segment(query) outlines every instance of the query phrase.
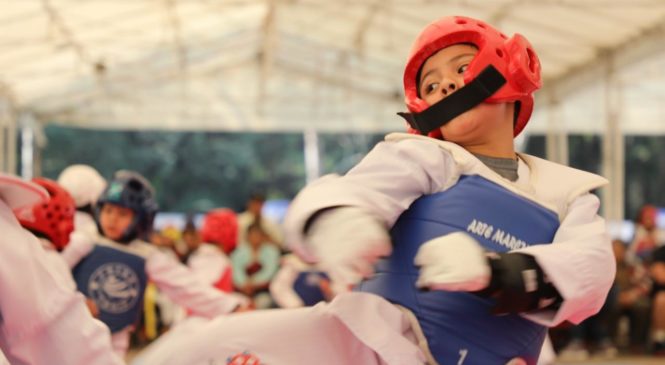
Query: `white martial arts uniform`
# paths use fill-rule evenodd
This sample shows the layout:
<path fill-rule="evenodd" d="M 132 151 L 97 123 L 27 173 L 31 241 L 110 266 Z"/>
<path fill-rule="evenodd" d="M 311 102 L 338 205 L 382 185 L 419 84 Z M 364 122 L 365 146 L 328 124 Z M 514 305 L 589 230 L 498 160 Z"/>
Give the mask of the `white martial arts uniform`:
<path fill-rule="evenodd" d="M 445 191 L 456 184 L 461 175 L 479 175 L 523 196 L 527 196 L 557 214 L 560 222 L 552 244 L 531 246 L 516 250 L 533 256 L 563 297 L 563 302 L 557 310 L 546 310 L 523 315 L 542 325 L 553 326 L 566 320 L 577 323 L 598 311 L 603 303 L 614 277 L 615 264 L 604 221 L 597 214 L 600 200 L 588 192 L 608 182 L 601 177 L 526 155 L 519 154 L 518 181 L 511 182 L 501 177 L 467 151 L 455 144 L 415 135 L 397 133 L 387 136 L 386 141 L 377 145 L 361 162 L 344 176 L 327 176 L 311 184 L 294 200 L 286 219 L 287 242 L 294 244 L 297 251 L 305 254 L 303 229 L 310 216 L 323 209 L 342 206 L 358 207 L 383 221 L 390 228 L 402 213 L 419 197 Z M 197 364 L 224 363 L 226 358 L 246 350 L 268 364 L 280 365 L 317 364 L 375 364 L 408 365 L 434 363 L 421 348 L 427 348 L 412 314 L 375 295 L 366 293 L 348 293 L 339 295 L 330 303 L 307 308 L 238 315 L 217 319 L 180 344 L 152 358 L 149 364 Z"/>
<path fill-rule="evenodd" d="M 0 256 L 0 311 L 2 318 L 0 325 L 0 347 L 6 358 L 12 365 L 33 364 L 66 364 L 70 365 L 113 364 L 123 363 L 112 351 L 109 331 L 106 326 L 92 317 L 81 294 L 71 288 L 71 279 L 65 281 L 62 270 L 65 266 L 54 266 L 53 261 L 42 248 L 38 239 L 22 228 L 14 216 L 12 208 L 17 208 L 27 201 L 37 202 L 41 199 L 47 199 L 48 194 L 36 185 L 26 183 L 12 176 L 0 174 L 0 240 L 2 254 Z"/>

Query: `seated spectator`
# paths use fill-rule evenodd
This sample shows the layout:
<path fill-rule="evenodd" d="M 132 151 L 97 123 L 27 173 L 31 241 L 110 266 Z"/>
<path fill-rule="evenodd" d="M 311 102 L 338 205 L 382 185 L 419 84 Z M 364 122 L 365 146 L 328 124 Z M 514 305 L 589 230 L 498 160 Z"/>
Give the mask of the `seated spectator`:
<path fill-rule="evenodd" d="M 568 344 L 560 353 L 560 359 L 564 361 L 582 361 L 588 359 L 592 354 L 596 357 L 608 359 L 614 358 L 618 355 L 618 351 L 611 338 L 609 328 L 610 316 L 616 305 L 616 287 L 613 287 L 609 293 L 605 303 L 599 312 L 580 323 L 569 328 L 570 340 Z"/>
<path fill-rule="evenodd" d="M 188 250 L 185 243 L 182 240 L 182 232 L 176 227 L 172 226 L 168 226 L 161 229 L 160 233 L 163 238 L 163 243 L 172 250 L 175 255 L 181 260 L 187 255 Z"/>
<path fill-rule="evenodd" d="M 653 298 L 652 303 L 652 332 L 653 350 L 654 354 L 661 356 L 665 356 L 665 246 L 661 246 L 653 252 L 651 263 L 649 267 L 649 273 L 653 281 L 653 285 L 652 294 Z"/>
<path fill-rule="evenodd" d="M 279 224 L 264 216 L 262 212 L 264 204 L 266 199 L 264 194 L 256 192 L 251 194 L 246 204 L 246 210 L 238 214 L 239 237 L 237 242 L 244 242 L 247 240 L 246 233 L 250 225 L 256 222 L 260 225 L 269 242 L 276 244 L 280 249 L 287 250 L 283 245 L 283 234 L 282 229 Z"/>
<path fill-rule="evenodd" d="M 254 306 L 258 309 L 268 308 L 272 306 L 272 301 L 269 291 L 269 285 L 271 280 L 276 273 L 279 267 L 280 257 L 280 252 L 278 248 L 267 240 L 267 237 L 260 224 L 255 222 L 248 227 L 246 236 L 247 240 L 239 245 L 231 255 L 231 259 L 233 267 L 233 280 L 235 288 L 254 300 Z"/>
<path fill-rule="evenodd" d="M 628 259 L 635 262 L 642 262 L 648 259 L 655 248 L 663 245 L 665 238 L 662 230 L 658 229 L 656 224 L 657 212 L 657 208 L 652 205 L 644 205 L 640 211 L 635 226 L 635 232 L 633 240 L 629 246 Z"/>
<path fill-rule="evenodd" d="M 620 337 L 619 328 L 620 319 L 625 317 L 628 321 L 628 344 L 631 351 L 639 353 L 644 351 L 646 346 L 649 328 L 650 306 L 650 299 L 648 295 L 650 287 L 650 282 L 646 272 L 641 264 L 637 265 L 629 263 L 626 259 L 626 244 L 620 240 L 613 240 L 613 247 L 617 264 L 617 269 L 614 292 L 616 293 L 616 303 L 610 315 L 610 330 L 614 338 Z M 623 343 L 619 338 L 616 343 Z"/>
<path fill-rule="evenodd" d="M 187 248 L 187 254 L 182 258 L 182 262 L 185 263 L 187 262 L 189 256 L 201 245 L 202 241 L 201 235 L 198 230 L 193 220 L 189 218 L 188 219 L 182 232 L 182 239 L 185 244 Z"/>

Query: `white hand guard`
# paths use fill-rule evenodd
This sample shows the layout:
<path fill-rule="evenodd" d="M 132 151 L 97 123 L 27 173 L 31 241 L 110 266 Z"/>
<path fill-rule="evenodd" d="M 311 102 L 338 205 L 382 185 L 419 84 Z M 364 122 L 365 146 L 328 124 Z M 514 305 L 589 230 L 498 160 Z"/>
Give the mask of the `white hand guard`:
<path fill-rule="evenodd" d="M 437 290 L 460 291 L 475 291 L 483 289 L 488 286 L 491 278 L 491 269 L 484 250 L 475 239 L 463 232 L 456 232 L 427 241 L 419 249 L 414 261 L 416 265 L 420 267 L 420 274 L 416 283 L 417 287 L 426 287 Z"/>
<path fill-rule="evenodd" d="M 328 210 L 316 217 L 305 238 L 306 242 L 306 249 L 316 257 L 320 268 L 328 273 L 333 281 L 346 285 L 354 285 L 364 278 L 371 276 L 374 272 L 373 266 L 380 257 L 390 255 L 392 248 L 387 230 L 376 218 L 358 208 L 350 207 L 341 207 Z"/>
<path fill-rule="evenodd" d="M 91 252 L 95 245 L 94 240 L 91 236 L 82 231 L 73 231 L 70 236 L 70 240 L 68 244 L 61 253 L 61 257 L 63 258 L 70 268 L 74 268 L 79 262 Z"/>

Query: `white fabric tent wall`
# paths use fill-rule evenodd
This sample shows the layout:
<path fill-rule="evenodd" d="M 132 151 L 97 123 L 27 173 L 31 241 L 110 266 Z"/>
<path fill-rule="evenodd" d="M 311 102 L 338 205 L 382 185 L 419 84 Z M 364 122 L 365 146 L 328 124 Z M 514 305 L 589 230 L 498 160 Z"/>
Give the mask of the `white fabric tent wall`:
<path fill-rule="evenodd" d="M 509 33 L 522 32 L 532 42 L 543 62 L 544 89 L 537 94 L 537 111 L 526 133 L 548 134 L 548 155 L 552 160 L 567 162 L 567 133 L 592 133 L 604 136 L 603 167 L 613 182 L 612 193 L 621 193 L 623 174 L 621 140 L 623 134 L 665 133 L 665 0 L 452 0 L 436 2 L 425 0 L 342 0 L 334 2 L 322 0 L 162 0 L 124 1 L 28 0 L 4 4 L 0 22 L 0 78 L 15 110 L 32 114 L 41 123 L 53 122 L 87 128 L 235 131 L 299 131 L 307 134 L 306 141 L 316 141 L 316 131 L 369 132 L 403 130 L 404 124 L 394 113 L 402 110 L 401 71 L 412 40 L 424 25 L 442 15 L 462 14 L 487 20 Z M 16 117 L 1 118 L 4 133 L 15 134 Z M 11 137 L 1 148 L 10 161 L 15 149 Z M 611 203 L 610 215 L 622 215 L 621 201 Z M 2 169 L 14 171 L 13 162 L 3 162 Z M 316 171 L 314 162 L 307 171 Z"/>
<path fill-rule="evenodd" d="M 541 57 L 546 85 L 577 78 L 606 52 L 627 53 L 622 49 L 655 33 L 658 38 L 665 20 L 665 2 L 658 0 L 528 0 L 452 0 L 437 2 L 425 0 L 342 0 L 334 2 L 319 0 L 187 0 L 149 0 L 125 2 L 58 0 L 29 0 L 4 4 L 0 27 L 0 78 L 10 87 L 20 108 L 32 110 L 41 121 L 62 123 L 91 128 L 198 129 L 211 130 L 295 130 L 310 127 L 326 130 L 394 130 L 393 112 L 401 110 L 401 70 L 411 42 L 424 25 L 442 15 L 463 14 L 484 19 L 506 31 L 526 33 Z"/>

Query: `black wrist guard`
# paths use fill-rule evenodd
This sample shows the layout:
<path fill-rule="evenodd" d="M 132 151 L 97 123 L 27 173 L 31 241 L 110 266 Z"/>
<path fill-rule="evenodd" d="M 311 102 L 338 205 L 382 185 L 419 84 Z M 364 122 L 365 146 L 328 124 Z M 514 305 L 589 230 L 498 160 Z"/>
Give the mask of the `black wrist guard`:
<path fill-rule="evenodd" d="M 520 313 L 543 309 L 555 308 L 562 303 L 562 298 L 558 291 L 547 279 L 545 274 L 533 256 L 519 253 L 504 253 L 488 257 L 491 270 L 491 280 L 489 286 L 485 289 L 475 293 L 481 296 L 496 298 L 496 305 L 493 310 L 493 314 Z"/>

